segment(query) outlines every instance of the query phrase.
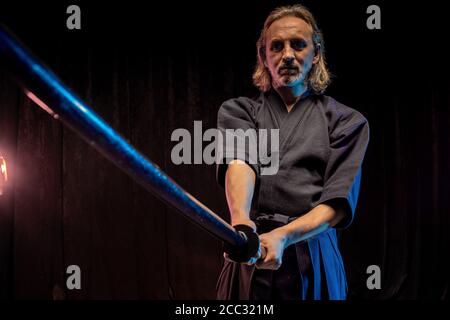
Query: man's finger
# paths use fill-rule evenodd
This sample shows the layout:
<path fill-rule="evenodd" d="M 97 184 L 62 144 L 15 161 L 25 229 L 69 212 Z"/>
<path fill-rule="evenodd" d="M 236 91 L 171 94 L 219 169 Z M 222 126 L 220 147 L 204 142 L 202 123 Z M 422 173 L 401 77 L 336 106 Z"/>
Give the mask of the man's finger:
<path fill-rule="evenodd" d="M 267 250 L 264 246 L 260 246 L 260 253 L 259 260 L 263 261 L 266 258 L 267 254 Z"/>

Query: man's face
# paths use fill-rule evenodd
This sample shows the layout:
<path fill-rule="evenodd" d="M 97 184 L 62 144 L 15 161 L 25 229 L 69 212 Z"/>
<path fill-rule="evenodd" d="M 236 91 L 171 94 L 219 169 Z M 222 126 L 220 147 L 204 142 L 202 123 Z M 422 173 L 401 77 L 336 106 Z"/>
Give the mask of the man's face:
<path fill-rule="evenodd" d="M 272 85 L 274 88 L 285 87 L 295 87 L 304 85 L 304 81 L 313 64 L 318 62 L 319 56 L 315 54 L 314 45 L 312 39 L 313 29 L 303 20 L 296 17 L 284 17 L 272 23 L 266 33 L 265 60 L 265 65 L 269 69 L 272 79 Z"/>

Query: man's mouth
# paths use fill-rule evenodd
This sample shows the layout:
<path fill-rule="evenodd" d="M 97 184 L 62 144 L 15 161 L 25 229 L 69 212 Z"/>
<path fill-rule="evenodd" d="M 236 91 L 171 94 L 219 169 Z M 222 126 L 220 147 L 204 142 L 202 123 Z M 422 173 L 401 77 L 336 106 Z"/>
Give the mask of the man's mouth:
<path fill-rule="evenodd" d="M 298 69 L 297 67 L 281 67 L 278 73 L 281 75 L 293 75 L 297 74 L 299 70 Z"/>

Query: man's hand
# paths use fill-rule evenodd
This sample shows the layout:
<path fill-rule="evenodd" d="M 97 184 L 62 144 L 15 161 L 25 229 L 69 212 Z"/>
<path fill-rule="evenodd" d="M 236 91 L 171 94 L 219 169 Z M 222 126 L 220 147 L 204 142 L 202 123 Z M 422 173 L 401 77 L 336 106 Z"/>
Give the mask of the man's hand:
<path fill-rule="evenodd" d="M 260 245 L 267 251 L 265 258 L 256 263 L 256 267 L 262 269 L 269 269 L 276 270 L 281 266 L 284 249 L 288 246 L 296 243 L 300 241 L 304 241 L 321 233 L 336 225 L 345 216 L 345 212 L 339 202 L 331 201 L 326 204 L 320 204 L 304 215 L 281 227 L 275 229 L 270 232 L 260 235 Z"/>
<path fill-rule="evenodd" d="M 287 241 L 286 236 L 280 227 L 267 233 L 262 234 L 259 236 L 260 240 L 260 246 L 266 250 L 266 256 L 262 259 L 256 262 L 256 267 L 259 269 L 267 269 L 276 270 L 280 267 L 282 263 L 282 259 L 284 251 L 287 245 Z"/>
<path fill-rule="evenodd" d="M 252 220 L 243 218 L 244 219 L 233 219 L 232 224 L 233 227 L 237 225 L 246 225 L 252 228 L 255 233 L 257 229 L 255 224 Z M 255 264 L 260 257 L 261 255 L 261 246 L 260 246 L 256 255 L 248 260 L 247 262 L 241 262 L 248 265 L 252 265 Z M 228 254 L 224 252 L 224 258 L 227 260 L 235 262 L 237 262 L 231 259 L 230 259 Z"/>

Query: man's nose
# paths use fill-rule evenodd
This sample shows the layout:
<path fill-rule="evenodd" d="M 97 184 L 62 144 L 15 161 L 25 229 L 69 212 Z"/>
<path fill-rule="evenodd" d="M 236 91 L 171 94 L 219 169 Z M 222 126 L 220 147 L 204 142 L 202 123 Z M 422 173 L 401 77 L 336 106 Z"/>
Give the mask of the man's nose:
<path fill-rule="evenodd" d="M 288 45 L 286 45 L 284 50 L 282 59 L 285 64 L 291 64 L 294 60 L 295 59 L 294 52 L 290 46 Z"/>

